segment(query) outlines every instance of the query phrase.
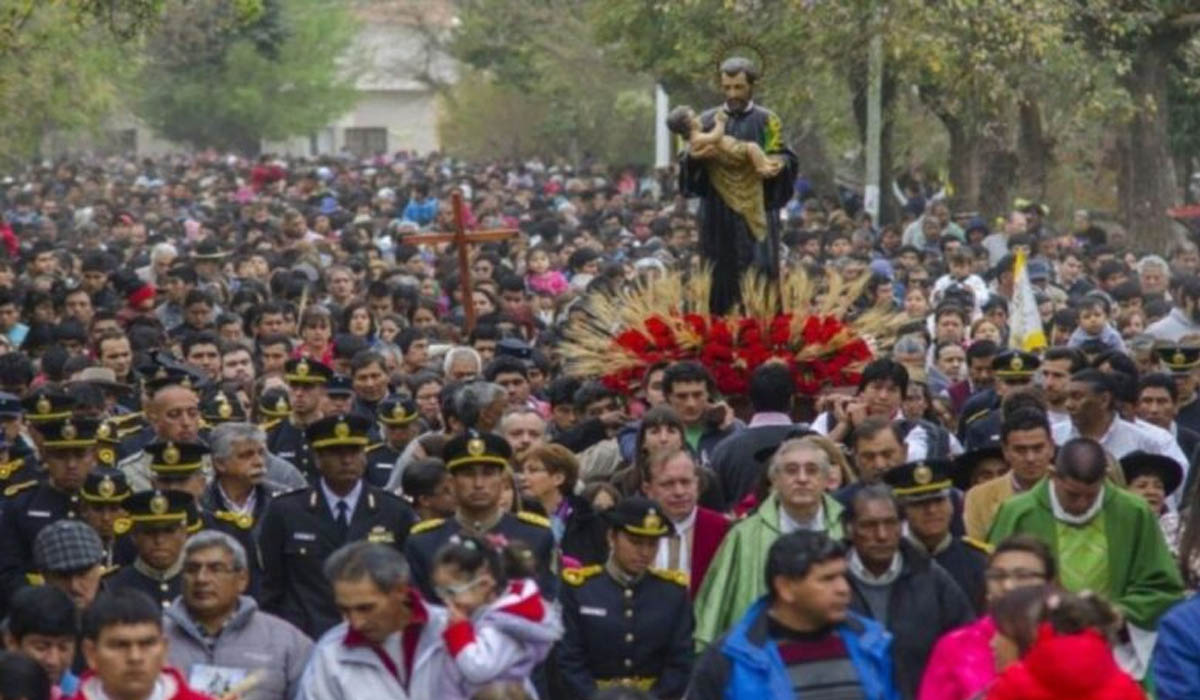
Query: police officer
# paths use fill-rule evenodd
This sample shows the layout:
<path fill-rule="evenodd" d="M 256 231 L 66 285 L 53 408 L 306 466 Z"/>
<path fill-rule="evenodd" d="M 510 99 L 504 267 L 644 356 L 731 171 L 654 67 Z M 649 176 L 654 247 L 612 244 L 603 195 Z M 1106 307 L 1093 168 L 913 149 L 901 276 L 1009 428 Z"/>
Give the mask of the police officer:
<path fill-rule="evenodd" d="M 5 602 L 24 584 L 32 570 L 32 548 L 34 539 L 40 530 L 58 519 L 79 517 L 80 492 L 87 475 L 95 466 L 95 433 L 98 423 L 93 419 L 71 418 L 69 412 L 64 418 L 40 422 L 38 427 L 45 466 L 44 478 L 9 486 L 5 493 L 8 498 L 0 518 L 0 594 Z"/>
<path fill-rule="evenodd" d="M 1155 346 L 1155 352 L 1163 367 L 1170 372 L 1174 379 L 1178 397 L 1175 421 L 1176 425 L 1194 432 L 1200 432 L 1200 393 L 1197 386 L 1197 371 L 1200 366 L 1200 348 L 1172 344 Z M 1191 455 L 1185 449 L 1185 454 Z"/>
<path fill-rule="evenodd" d="M 322 569 L 326 557 L 345 543 L 361 540 L 384 543 L 401 548 L 417 516 L 409 505 L 395 495 L 364 482 L 363 478 L 369 421 L 353 415 L 340 414 L 325 417 L 307 426 L 305 433 L 312 449 L 320 476 L 315 485 L 277 496 L 268 507 L 262 521 L 258 552 L 263 573 L 261 601 L 263 608 L 288 620 L 314 639 L 339 622 L 340 615 L 333 602 L 332 591 Z"/>
<path fill-rule="evenodd" d="M 624 499 L 603 516 L 609 521 L 609 558 L 605 564 L 565 571 L 561 601 L 565 633 L 559 645 L 558 664 L 571 697 L 589 697 L 599 688 L 614 686 L 634 686 L 659 698 L 677 698 L 683 694 L 690 673 L 693 621 L 686 576 L 680 572 L 649 568 L 658 550 L 659 540 L 674 530 L 658 503 L 638 496 Z"/>
<path fill-rule="evenodd" d="M 222 389 L 217 389 L 207 392 L 202 398 L 200 404 L 201 416 L 208 428 L 227 422 L 245 422 L 247 418 L 246 412 L 242 404 L 236 396 L 230 394 Z"/>
<path fill-rule="evenodd" d="M 152 488 L 151 454 L 146 448 L 154 441 L 193 442 L 199 441 L 201 422 L 197 387 L 201 380 L 185 369 L 170 365 L 160 367 L 154 375 L 144 381 L 146 416 L 149 423 L 149 436 L 142 430 L 122 440 L 118 452 L 129 455 L 118 460 L 118 466 L 126 475 L 131 487 L 136 491 Z M 206 457 L 201 468 L 206 478 L 211 472 L 211 466 Z"/>
<path fill-rule="evenodd" d="M 1001 404 L 1005 397 L 1014 391 L 1030 386 L 1042 362 L 1037 356 L 1020 350 L 1010 350 L 996 355 L 992 362 L 993 372 L 996 380 L 993 388 L 973 397 L 966 402 L 962 414 L 965 418 L 961 429 L 965 435 L 964 448 L 969 451 L 979 449 L 991 443 L 999 436 L 1002 421 Z"/>
<path fill-rule="evenodd" d="M 136 555 L 132 542 L 127 535 L 129 522 L 124 519 L 124 502 L 132 493 L 124 474 L 114 468 L 96 467 L 87 477 L 81 490 L 80 515 L 82 520 L 92 527 L 100 537 L 104 550 L 103 566 L 106 574 L 132 562 Z"/>
<path fill-rule="evenodd" d="M 136 557 L 131 565 L 122 567 L 105 578 L 105 584 L 109 589 L 131 587 L 144 592 L 166 609 L 180 592 L 183 548 L 189 534 L 189 521 L 195 520 L 195 502 L 192 496 L 181 491 L 167 491 L 155 489 L 134 493 L 125 500 L 124 505 L 129 523 L 130 533 L 136 552 Z"/>
<path fill-rule="evenodd" d="M 150 457 L 149 465 L 152 487 L 159 490 L 175 490 L 187 493 L 198 500 L 203 494 L 207 484 L 203 470 L 205 458 L 209 455 L 209 448 L 204 444 L 197 442 L 154 441 L 146 446 L 145 451 Z"/>
<path fill-rule="evenodd" d="M 32 458 L 33 466 L 41 466 L 37 456 L 42 454 L 41 435 L 40 427 L 45 424 L 70 418 L 77 403 L 74 398 L 56 389 L 40 387 L 20 401 L 20 405 L 24 413 L 25 422 L 29 429 L 28 436 L 33 443 L 31 452 L 27 459 L 27 464 Z"/>
<path fill-rule="evenodd" d="M 26 480 L 15 477 L 16 471 L 38 467 L 32 439 L 24 433 L 23 417 L 24 411 L 18 396 L 0 391 L 0 424 L 7 447 L 7 458 L 0 465 L 0 486 L 6 486 Z M 9 483 L 5 484 L 6 479 Z"/>
<path fill-rule="evenodd" d="M 498 435 L 470 430 L 450 440 L 445 446 L 444 457 L 457 504 L 457 513 L 451 518 L 426 520 L 415 526 L 404 551 L 411 567 L 413 581 L 428 600 L 438 601 L 431 578 L 433 561 L 437 551 L 457 532 L 464 531 L 478 535 L 496 535 L 507 541 L 521 541 L 536 559 L 538 583 L 547 599 L 555 599 L 558 586 L 556 575 L 558 553 L 548 519 L 532 513 L 511 513 L 504 510 L 500 502 L 504 480 L 509 478 L 507 469 L 512 453 L 507 441 Z"/>
<path fill-rule="evenodd" d="M 367 447 L 367 480 L 376 486 L 385 487 L 392 474 L 393 467 L 408 444 L 418 433 L 420 424 L 417 420 L 418 416 L 415 403 L 408 398 L 392 395 L 380 402 L 377 417 L 378 422 L 382 427 L 383 441 Z"/>
<path fill-rule="evenodd" d="M 906 536 L 918 551 L 932 558 L 949 573 L 978 611 L 982 609 L 986 592 L 984 577 L 989 549 L 988 545 L 968 537 L 956 537 L 951 531 L 951 522 L 954 517 L 954 509 L 950 498 L 953 485 L 953 464 L 943 460 L 924 460 L 895 467 L 884 473 L 883 480 L 890 486 L 901 505 L 906 523 Z"/>
<path fill-rule="evenodd" d="M 306 358 L 288 360 L 285 366 L 285 378 L 292 393 L 291 414 L 287 420 L 282 420 L 268 431 L 267 449 L 273 454 L 290 462 L 302 472 L 310 484 L 315 484 L 319 477 L 316 464 L 305 436 L 305 428 L 319 420 L 323 414 L 322 404 L 325 398 L 326 386 L 333 375 L 332 369 L 318 361 Z"/>
<path fill-rule="evenodd" d="M 326 387 L 326 391 L 330 413 L 353 413 L 354 395 L 352 380 L 347 375 L 335 373 L 330 379 Z"/>

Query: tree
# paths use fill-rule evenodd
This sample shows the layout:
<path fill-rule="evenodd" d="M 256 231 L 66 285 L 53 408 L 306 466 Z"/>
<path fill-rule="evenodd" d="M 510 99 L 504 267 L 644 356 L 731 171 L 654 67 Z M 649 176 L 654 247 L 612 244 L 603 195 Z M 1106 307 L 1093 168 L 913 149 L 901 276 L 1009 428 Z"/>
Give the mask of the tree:
<path fill-rule="evenodd" d="M 136 113 L 164 137 L 200 148 L 210 147 L 254 153 L 263 139 L 276 140 L 310 133 L 347 110 L 354 97 L 354 78 L 360 62 L 349 52 L 357 25 L 344 5 L 317 0 L 266 0 L 250 22 L 225 0 L 167 0 L 163 20 L 147 41 L 145 64 L 137 77 Z"/>

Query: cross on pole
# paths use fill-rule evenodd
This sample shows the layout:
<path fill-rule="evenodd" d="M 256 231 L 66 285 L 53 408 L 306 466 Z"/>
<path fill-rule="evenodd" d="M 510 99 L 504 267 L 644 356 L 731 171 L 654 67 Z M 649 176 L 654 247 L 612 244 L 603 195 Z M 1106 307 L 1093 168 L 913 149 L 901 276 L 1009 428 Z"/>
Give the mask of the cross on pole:
<path fill-rule="evenodd" d="M 417 245 L 426 244 L 453 243 L 457 250 L 460 279 L 460 299 L 463 306 L 467 333 L 471 331 L 475 324 L 475 315 L 472 300 L 472 287 L 470 265 L 467 245 L 502 240 L 518 235 L 519 231 L 515 229 L 496 229 L 467 232 L 465 228 L 462 197 L 462 191 L 456 188 L 452 193 L 451 200 L 454 217 L 454 232 L 438 232 L 408 236 L 403 240 Z"/>

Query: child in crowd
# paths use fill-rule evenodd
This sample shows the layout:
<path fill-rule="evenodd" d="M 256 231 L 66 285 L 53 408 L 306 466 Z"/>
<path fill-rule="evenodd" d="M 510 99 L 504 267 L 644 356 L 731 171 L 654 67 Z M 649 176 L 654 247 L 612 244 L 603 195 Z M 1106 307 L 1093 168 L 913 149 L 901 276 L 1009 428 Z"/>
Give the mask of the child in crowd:
<path fill-rule="evenodd" d="M 444 647 L 437 651 L 446 657 L 437 661 L 445 670 L 440 675 L 442 687 L 436 697 L 446 699 L 466 699 L 488 684 L 499 681 L 521 681 L 532 697 L 538 697 L 530 680 L 534 667 L 543 661 L 563 632 L 557 609 L 543 599 L 537 584 L 531 577 L 529 552 L 512 545 L 497 547 L 487 540 L 469 535 L 456 535 L 436 554 L 432 575 L 436 590 L 449 611 L 449 622 L 443 633 Z"/>
<path fill-rule="evenodd" d="M 935 282 L 932 293 L 932 299 L 935 306 L 941 302 L 943 296 L 950 287 L 964 287 L 972 292 L 975 315 L 981 314 L 983 301 L 989 298 L 989 291 L 987 285 L 982 278 L 972 272 L 973 266 L 973 258 L 970 252 L 966 250 L 958 250 L 951 254 L 948 259 L 949 271 Z"/>
<path fill-rule="evenodd" d="M 539 246 L 535 246 L 526 253 L 526 287 L 533 292 L 545 292 L 553 296 L 557 296 L 567 291 L 569 284 L 563 273 L 550 267 L 550 255 L 546 248 Z"/>
<path fill-rule="evenodd" d="M 1100 341 L 1110 350 L 1115 350 L 1124 353 L 1126 348 L 1120 333 L 1109 324 L 1110 305 L 1107 299 L 1097 294 L 1089 294 L 1081 299 L 1077 306 L 1079 315 L 1078 326 L 1068 339 L 1068 348 L 1079 348 L 1089 341 Z"/>

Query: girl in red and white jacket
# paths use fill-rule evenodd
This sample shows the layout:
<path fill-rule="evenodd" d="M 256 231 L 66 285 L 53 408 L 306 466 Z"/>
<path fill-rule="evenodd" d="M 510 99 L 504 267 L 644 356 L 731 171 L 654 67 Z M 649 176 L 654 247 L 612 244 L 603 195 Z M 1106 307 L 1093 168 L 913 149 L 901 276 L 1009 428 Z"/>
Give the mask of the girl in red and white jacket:
<path fill-rule="evenodd" d="M 449 612 L 448 624 L 443 633 L 444 648 L 437 651 L 443 656 L 435 661 L 444 671 L 434 676 L 442 679 L 438 698 L 465 700 L 486 685 L 499 681 L 516 681 L 522 683 L 531 697 L 538 697 L 530 678 L 534 668 L 543 661 L 562 634 L 562 625 L 557 609 L 544 599 L 529 570 L 530 555 L 518 546 L 467 535 L 456 535 L 436 554 L 432 574 L 435 589 Z"/>

